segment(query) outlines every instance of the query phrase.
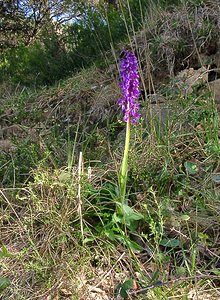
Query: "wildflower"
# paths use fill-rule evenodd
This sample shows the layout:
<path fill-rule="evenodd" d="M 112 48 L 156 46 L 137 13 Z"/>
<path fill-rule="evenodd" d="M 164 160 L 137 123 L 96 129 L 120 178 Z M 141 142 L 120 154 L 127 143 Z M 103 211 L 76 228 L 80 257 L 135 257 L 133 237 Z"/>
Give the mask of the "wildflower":
<path fill-rule="evenodd" d="M 122 58 L 120 66 L 120 86 L 122 94 L 122 98 L 118 100 L 118 104 L 122 107 L 123 118 L 126 123 L 126 128 L 125 145 L 123 158 L 119 175 L 119 187 L 121 199 L 121 204 L 126 204 L 126 188 L 128 169 L 128 163 L 129 149 L 130 137 L 131 131 L 130 124 L 134 124 L 138 121 L 140 116 L 138 111 L 139 107 L 137 100 L 140 94 L 139 86 L 139 82 L 138 65 L 136 55 L 126 49 L 124 52 L 124 58 Z"/>
<path fill-rule="evenodd" d="M 120 86 L 122 94 L 122 98 L 118 100 L 118 104 L 122 107 L 122 111 L 124 115 L 123 119 L 126 122 L 131 121 L 132 124 L 135 124 L 139 119 L 140 115 L 138 111 L 139 109 L 139 104 L 137 101 L 138 97 L 140 96 L 139 83 L 138 65 L 136 55 L 131 52 L 124 50 L 124 58 L 122 58 L 120 66 Z"/>

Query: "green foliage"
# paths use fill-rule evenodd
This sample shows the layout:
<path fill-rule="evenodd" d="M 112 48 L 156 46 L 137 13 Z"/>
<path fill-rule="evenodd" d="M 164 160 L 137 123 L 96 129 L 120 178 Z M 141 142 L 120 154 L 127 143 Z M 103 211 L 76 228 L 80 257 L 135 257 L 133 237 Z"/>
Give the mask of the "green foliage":
<path fill-rule="evenodd" d="M 0 293 L 10 285 L 10 280 L 8 278 L 4 277 L 0 277 Z M 7 249 L 4 245 L 1 245 L 0 255 L 0 259 L 13 257 L 13 256 Z"/>
<path fill-rule="evenodd" d="M 0 259 L 6 257 L 13 257 L 13 256 L 7 249 L 4 245 L 1 246 L 0 255 Z"/>
<path fill-rule="evenodd" d="M 118 290 L 118 293 L 116 294 L 120 294 L 120 295 L 123 299 L 127 299 L 128 298 L 128 294 L 127 291 L 133 288 L 134 281 L 133 279 L 129 279 L 125 281 L 121 284 L 119 284 L 116 290 Z"/>
<path fill-rule="evenodd" d="M 165 247 L 169 247 L 172 248 L 179 247 L 180 243 L 180 242 L 179 240 L 174 238 L 175 239 L 164 239 L 166 238 L 162 239 L 160 242 L 160 246 L 161 245 Z"/>
<path fill-rule="evenodd" d="M 199 170 L 196 164 L 192 162 L 188 161 L 184 162 L 184 165 L 188 174 L 191 175 L 196 175 L 194 174 L 198 173 Z"/>
<path fill-rule="evenodd" d="M 41 29 L 40 39 L 27 46 L 21 43 L 15 48 L 10 49 L 0 55 L 3 61 L 0 67 L 0 80 L 10 79 L 13 83 L 20 83 L 33 86 L 51 84 L 60 79 L 63 78 L 82 67 L 88 66 L 98 60 L 103 65 L 103 61 L 104 53 L 111 48 L 111 44 L 116 46 L 118 42 L 127 39 L 127 31 L 137 30 L 141 23 L 141 11 L 145 14 L 147 5 L 145 1 L 141 1 L 141 6 L 135 1 L 130 1 L 130 14 L 127 6 L 120 6 L 118 11 L 112 7 L 99 7 L 88 5 L 82 5 L 81 10 L 81 16 L 78 20 L 68 24 L 64 24 L 62 28 L 62 34 L 57 33 L 51 24 L 48 24 L 46 29 Z"/>
<path fill-rule="evenodd" d="M 0 278 L 0 293 L 6 288 L 10 285 L 10 283 L 9 279 L 1 277 Z"/>
<path fill-rule="evenodd" d="M 3 54 L 5 63 L 0 66 L 0 80 L 2 80 L 6 77 L 11 79 L 14 84 L 20 83 L 24 85 L 34 86 L 39 85 L 46 85 L 54 83 L 57 80 L 64 77 L 70 73 L 71 62 L 64 51 L 61 50 L 57 44 L 57 40 L 55 36 L 53 37 L 45 37 L 42 42 L 36 42 L 28 47 L 23 45 L 21 45 L 14 49 L 10 49 Z"/>

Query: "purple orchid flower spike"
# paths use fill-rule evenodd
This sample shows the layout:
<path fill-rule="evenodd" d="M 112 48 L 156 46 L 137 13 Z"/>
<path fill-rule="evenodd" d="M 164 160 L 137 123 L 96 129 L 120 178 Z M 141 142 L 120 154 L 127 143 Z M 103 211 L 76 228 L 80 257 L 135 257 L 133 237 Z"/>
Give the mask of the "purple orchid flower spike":
<path fill-rule="evenodd" d="M 121 61 L 120 68 L 120 86 L 122 94 L 122 98 L 118 100 L 118 104 L 122 107 L 122 111 L 124 115 L 123 119 L 126 122 L 130 120 L 132 124 L 134 124 L 139 121 L 140 114 L 139 113 L 139 104 L 136 100 L 140 97 L 139 82 L 138 65 L 136 55 L 131 52 L 127 50 L 124 50 L 124 56 Z"/>

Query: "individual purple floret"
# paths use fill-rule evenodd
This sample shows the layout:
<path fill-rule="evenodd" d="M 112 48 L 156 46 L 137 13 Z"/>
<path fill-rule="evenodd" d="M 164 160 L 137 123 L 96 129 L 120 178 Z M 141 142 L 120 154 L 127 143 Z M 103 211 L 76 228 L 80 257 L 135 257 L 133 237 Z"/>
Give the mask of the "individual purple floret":
<path fill-rule="evenodd" d="M 138 65 L 136 55 L 131 52 L 124 50 L 124 56 L 121 61 L 120 68 L 120 86 L 122 94 L 122 98 L 118 100 L 118 104 L 122 107 L 122 111 L 124 115 L 123 119 L 126 123 L 129 119 L 133 125 L 138 121 L 140 116 L 138 111 L 139 109 L 139 104 L 137 101 L 138 97 L 140 96 L 139 83 Z"/>

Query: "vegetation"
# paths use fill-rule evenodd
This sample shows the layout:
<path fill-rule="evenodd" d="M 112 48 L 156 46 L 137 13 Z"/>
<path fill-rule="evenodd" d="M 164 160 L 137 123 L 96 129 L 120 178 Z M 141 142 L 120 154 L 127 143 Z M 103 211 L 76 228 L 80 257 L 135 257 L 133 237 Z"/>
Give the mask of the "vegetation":
<path fill-rule="evenodd" d="M 14 26 L 15 22 L 22 22 L 17 33 L 16 25 L 11 32 L 13 45 L 6 43 L 9 30 L 1 31 L 0 39 L 2 47 L 0 70 L 0 181 L 0 300 L 58 299 L 219 299 L 219 241 L 220 223 L 219 217 L 220 185 L 219 101 L 211 83 L 219 83 L 219 23 L 215 1 L 122 1 L 83 1 L 56 1 L 59 5 L 53 6 L 54 1 L 23 1 L 27 6 L 12 6 L 20 1 L 5 1 L 5 5 L 0 5 L 0 14 L 5 14 L 4 22 L 0 20 L 0 26 Z M 140 81 L 140 121 L 131 127 L 126 193 L 126 202 L 120 202 L 120 169 L 123 156 L 126 125 L 117 102 L 120 97 L 119 78 L 118 72 L 120 56 L 122 49 L 130 49 L 138 58 Z M 36 12 L 43 16 L 46 8 L 47 13 L 30 41 L 22 24 L 34 28 Z M 11 12 L 19 9 L 16 20 Z M 56 23 L 53 18 L 55 14 L 59 15 Z"/>

